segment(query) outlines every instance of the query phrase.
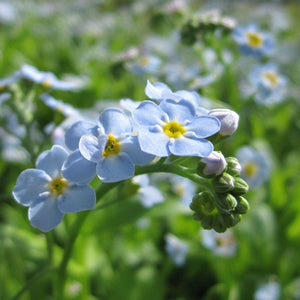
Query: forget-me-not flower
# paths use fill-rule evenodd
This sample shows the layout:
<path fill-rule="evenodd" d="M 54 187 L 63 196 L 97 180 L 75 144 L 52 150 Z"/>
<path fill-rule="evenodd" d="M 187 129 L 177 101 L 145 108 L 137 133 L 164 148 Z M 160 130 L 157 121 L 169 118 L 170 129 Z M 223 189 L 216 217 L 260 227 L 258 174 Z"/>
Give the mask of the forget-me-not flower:
<path fill-rule="evenodd" d="M 237 151 L 236 156 L 241 166 L 241 176 L 248 184 L 251 188 L 256 188 L 262 185 L 268 178 L 270 174 L 271 164 L 270 159 L 267 154 L 263 151 L 259 151 L 249 146 L 243 146 Z"/>
<path fill-rule="evenodd" d="M 213 144 L 209 141 L 204 139 L 216 133 L 220 130 L 220 122 L 217 118 L 209 116 L 196 116 L 196 112 L 195 108 L 189 101 L 182 99 L 178 101 L 170 99 L 165 99 L 158 105 L 151 101 L 143 101 L 132 113 L 134 119 L 139 126 L 138 131 L 138 138 L 142 150 L 148 153 L 163 157 L 173 154 L 179 156 L 195 156 L 204 157 L 209 155 L 213 150 Z"/>
<path fill-rule="evenodd" d="M 235 41 L 239 44 L 242 54 L 247 55 L 251 55 L 258 58 L 263 55 L 269 55 L 273 52 L 274 48 L 274 41 L 272 35 L 261 30 L 260 30 L 256 24 L 250 24 L 243 27 L 236 27 L 233 32 L 233 37 Z"/>
<path fill-rule="evenodd" d="M 89 185 L 78 185 L 66 179 L 62 174 L 61 169 L 64 161 L 68 155 L 67 151 L 60 146 L 54 145 L 51 149 L 41 153 L 36 162 L 36 169 L 28 169 L 23 171 L 18 177 L 16 185 L 13 190 L 13 196 L 16 201 L 24 206 L 29 206 L 28 217 L 32 225 L 44 232 L 48 232 L 57 226 L 63 219 L 65 213 L 70 213 L 77 212 L 94 208 L 96 201 L 95 191 Z"/>
<path fill-rule="evenodd" d="M 167 234 L 165 238 L 166 244 L 165 248 L 167 252 L 172 260 L 177 266 L 181 266 L 185 264 L 187 252 L 188 252 L 189 248 L 187 243 L 181 240 L 174 235 L 169 233 L 170 234 Z"/>
<path fill-rule="evenodd" d="M 133 134 L 132 123 L 125 113 L 119 109 L 115 108 L 108 108 L 101 113 L 99 119 L 99 135 L 84 135 L 80 138 L 79 145 L 79 150 L 82 156 L 87 160 L 96 164 L 96 172 L 99 178 L 104 182 L 115 182 L 127 179 L 134 175 L 134 165 L 143 165 L 148 163 L 153 160 L 154 156 L 150 154 L 143 152 L 140 147 L 137 136 Z"/>
<path fill-rule="evenodd" d="M 281 289 L 281 287 L 279 283 L 275 281 L 270 281 L 270 282 L 259 285 L 254 294 L 254 299 L 257 300 L 276 300 L 280 299 Z"/>
<path fill-rule="evenodd" d="M 137 192 L 137 197 L 141 203 L 144 207 L 149 208 L 156 204 L 160 203 L 164 201 L 164 198 L 160 190 L 154 186 L 150 184 L 149 176 L 145 174 L 137 176 L 135 176 L 132 180 L 133 183 L 139 186 Z"/>
<path fill-rule="evenodd" d="M 62 113 L 65 116 L 69 117 L 80 118 L 80 112 L 72 106 L 59 100 L 58 100 L 46 93 L 44 93 L 40 95 L 41 100 L 49 107 L 57 111 Z"/>
<path fill-rule="evenodd" d="M 207 248 L 211 250 L 215 255 L 227 257 L 232 256 L 236 253 L 237 247 L 237 243 L 233 231 L 229 230 L 225 231 L 226 232 L 219 233 L 213 230 L 208 230 L 202 229 L 200 232 L 202 240 L 203 245 Z"/>
<path fill-rule="evenodd" d="M 157 72 L 161 64 L 161 60 L 158 56 L 151 54 L 144 54 L 140 56 L 135 60 L 127 64 L 127 68 L 132 72 L 138 75 L 142 75 L 146 73 L 151 74 L 153 74 Z"/>
<path fill-rule="evenodd" d="M 74 90 L 78 88 L 78 86 L 74 83 L 61 80 L 58 79 L 53 73 L 49 72 L 40 71 L 36 68 L 33 66 L 26 64 L 22 66 L 20 71 L 23 78 L 28 80 L 39 84 L 45 87 L 46 88 L 51 88 L 59 90 Z"/>
<path fill-rule="evenodd" d="M 285 98 L 286 92 L 287 78 L 279 73 L 276 65 L 271 63 L 266 64 L 254 66 L 250 72 L 249 76 L 249 80 L 251 84 L 255 89 L 255 93 L 254 98 L 257 103 L 267 106 L 281 102 Z"/>

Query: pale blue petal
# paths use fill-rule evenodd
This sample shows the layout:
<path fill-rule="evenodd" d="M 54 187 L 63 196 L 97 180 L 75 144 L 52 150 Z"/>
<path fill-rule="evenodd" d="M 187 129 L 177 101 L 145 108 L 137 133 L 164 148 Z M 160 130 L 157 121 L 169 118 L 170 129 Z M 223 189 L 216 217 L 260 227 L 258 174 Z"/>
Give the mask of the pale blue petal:
<path fill-rule="evenodd" d="M 32 204 L 28 211 L 28 216 L 29 220 L 33 226 L 39 229 L 44 232 L 47 232 L 53 229 L 63 220 L 64 214 L 59 210 L 58 205 L 57 198 L 50 195 L 50 193 L 44 193 Z"/>
<path fill-rule="evenodd" d="M 163 99 L 162 94 L 163 92 L 167 92 L 172 93 L 171 89 L 165 84 L 160 82 L 157 82 L 153 84 L 148 80 L 147 83 L 145 90 L 145 94 L 151 99 L 155 100 L 160 101 Z"/>
<path fill-rule="evenodd" d="M 186 131 L 188 132 L 190 131 L 195 133 L 197 137 L 204 138 L 208 137 L 220 131 L 221 125 L 220 121 L 215 117 L 207 116 L 199 116 L 195 118 L 189 124 L 185 126 Z"/>
<path fill-rule="evenodd" d="M 138 137 L 136 136 L 129 136 L 120 143 L 121 147 L 121 151 L 127 153 L 130 158 L 135 165 L 143 165 L 147 164 L 152 161 L 155 157 L 156 156 L 142 151 L 139 144 Z"/>
<path fill-rule="evenodd" d="M 169 144 L 169 150 L 170 150 L 172 154 L 179 156 L 194 156 L 205 157 L 209 155 L 213 150 L 213 144 L 210 142 L 204 139 L 194 138 L 187 138 L 183 136 L 179 137 L 181 138 L 171 139 L 171 140 Z"/>
<path fill-rule="evenodd" d="M 151 101 L 143 101 L 132 113 L 135 120 L 139 125 L 146 126 L 152 126 L 157 124 L 161 124 L 163 119 L 165 118 L 165 113 L 160 109 L 158 105 Z"/>
<path fill-rule="evenodd" d="M 163 157 L 168 156 L 170 155 L 170 151 L 168 149 L 168 145 L 170 138 L 165 134 L 164 134 L 162 130 L 153 130 L 146 128 L 141 128 L 139 131 L 138 137 L 141 149 L 145 152 L 148 153 L 158 156 Z"/>
<path fill-rule="evenodd" d="M 94 136 L 90 135 L 85 135 L 81 137 L 79 144 L 79 149 L 83 157 L 92 162 L 98 162 L 102 156 L 103 150 L 106 144 L 107 140 L 107 136 L 103 135 L 98 138 Z M 104 145 L 104 147 L 99 148 L 99 141 L 101 141 L 101 145 Z"/>
<path fill-rule="evenodd" d="M 128 99 L 129 98 L 125 99 L 121 99 L 120 102 L 120 106 L 124 109 L 130 112 L 131 112 L 138 107 L 138 105 L 142 102 L 138 101 L 133 101 L 132 99 Z"/>
<path fill-rule="evenodd" d="M 81 137 L 82 136 L 87 134 L 91 135 L 98 136 L 98 126 L 93 123 L 92 123 L 80 121 L 74 124 L 66 131 L 65 138 L 65 143 L 69 149 L 74 150 L 78 148 L 79 141 Z"/>
<path fill-rule="evenodd" d="M 34 200 L 38 198 L 39 194 L 44 192 L 48 190 L 51 179 L 48 174 L 46 174 L 43 170 L 33 169 L 27 169 L 20 173 L 19 177 L 18 177 L 16 185 L 13 190 L 12 194 L 15 200 L 19 203 L 25 206 L 30 206 Z"/>
<path fill-rule="evenodd" d="M 176 121 L 181 124 L 182 124 L 187 120 L 191 120 L 195 115 L 195 109 L 192 103 L 190 103 L 186 100 L 183 99 L 178 102 L 174 100 L 170 99 L 166 99 L 160 103 L 160 108 L 165 112 L 166 112 L 169 117 L 170 121 Z"/>
<path fill-rule="evenodd" d="M 119 137 L 121 134 L 126 133 L 130 133 L 132 130 L 131 124 L 129 119 L 124 112 L 119 109 L 115 108 L 108 108 L 103 111 L 100 115 L 99 120 L 105 132 L 105 134 L 110 134 L 114 136 L 115 137 Z"/>
<path fill-rule="evenodd" d="M 80 149 L 76 150 L 68 156 L 62 167 L 62 175 L 69 181 L 79 184 L 86 184 L 93 180 L 96 175 L 96 163 L 89 161 L 82 156 L 79 150 Z"/>
<path fill-rule="evenodd" d="M 41 72 L 37 69 L 35 67 L 26 64 L 21 67 L 21 73 L 23 77 L 32 81 L 36 82 L 40 82 L 43 76 Z"/>
<path fill-rule="evenodd" d="M 149 185 L 149 176 L 147 174 L 143 174 L 141 175 L 135 176 L 132 180 L 133 183 L 139 185 L 141 187 L 145 187 Z"/>
<path fill-rule="evenodd" d="M 182 98 L 188 101 L 193 104 L 194 107 L 197 107 L 200 103 L 200 98 L 199 94 L 193 91 L 180 90 L 175 92 L 175 94 Z"/>
<path fill-rule="evenodd" d="M 57 176 L 60 174 L 61 168 L 64 162 L 68 155 L 68 152 L 62 147 L 58 145 L 54 145 L 50 150 L 45 151 L 38 156 L 36 163 L 36 168 L 39 169 L 43 170 L 52 178 Z"/>
<path fill-rule="evenodd" d="M 158 188 L 151 186 L 144 186 L 146 187 L 141 187 L 138 191 L 138 195 L 139 199 L 143 206 L 148 208 L 151 207 L 156 204 L 160 203 L 164 201 L 164 198 L 162 194 Z"/>
<path fill-rule="evenodd" d="M 134 176 L 134 166 L 131 160 L 126 153 L 121 153 L 117 155 L 111 155 L 107 157 L 103 158 L 103 160 L 97 164 L 97 174 L 100 179 L 104 182 L 115 182 L 123 180 L 130 178 Z"/>
<path fill-rule="evenodd" d="M 71 213 L 76 212 L 93 209 L 96 203 L 96 195 L 94 189 L 89 186 L 71 186 L 67 191 L 64 195 L 64 196 L 59 198 L 58 202 L 58 206 L 60 210 L 64 213 Z"/>
<path fill-rule="evenodd" d="M 55 78 L 51 83 L 51 88 L 61 90 L 73 90 L 77 89 L 77 87 L 74 83 L 70 82 L 66 82 L 66 81 L 59 80 Z"/>

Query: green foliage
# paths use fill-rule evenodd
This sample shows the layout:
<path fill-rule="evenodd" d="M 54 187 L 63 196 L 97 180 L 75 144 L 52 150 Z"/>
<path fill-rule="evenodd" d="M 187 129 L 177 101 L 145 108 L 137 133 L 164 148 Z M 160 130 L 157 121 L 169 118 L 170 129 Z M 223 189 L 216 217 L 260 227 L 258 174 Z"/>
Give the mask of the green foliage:
<path fill-rule="evenodd" d="M 146 52 L 149 42 L 157 55 L 160 47 L 174 46 L 171 35 L 181 33 L 178 49 L 179 55 L 170 57 L 168 51 L 161 56 L 164 61 L 174 63 L 184 59 L 194 65 L 200 63 L 204 75 L 211 74 L 218 63 L 222 65 L 222 71 L 211 84 L 194 88 L 205 98 L 210 98 L 212 106 L 230 108 L 240 115 L 239 127 L 234 135 L 216 144 L 215 148 L 230 157 L 227 168 L 222 176 L 212 179 L 207 191 L 197 190 L 190 209 L 181 205 L 180 196 L 174 189 L 174 184 L 164 178 L 156 181 L 166 200 L 150 208 L 144 208 L 138 200 L 136 184 L 127 182 L 108 192 L 86 219 L 74 244 L 66 269 L 66 281 L 63 290 L 65 300 L 121 299 L 140 300 L 251 299 L 260 284 L 275 280 L 281 287 L 281 299 L 299 299 L 300 195 L 299 83 L 299 36 L 298 32 L 300 7 L 296 1 L 270 6 L 283 15 L 273 24 L 269 15 L 261 17 L 262 3 L 248 1 L 220 6 L 222 13 L 217 20 L 208 15 L 199 17 L 210 1 L 191 1 L 188 7 L 179 11 L 167 9 L 168 1 L 141 1 L 135 0 L 92 1 L 7 1 L 18 8 L 18 17 L 11 23 L 3 22 L 0 15 L 0 78 L 6 78 L 25 64 L 31 64 L 40 70 L 52 72 L 60 79 L 69 74 L 88 78 L 87 85 L 77 92 L 52 91 L 52 96 L 86 112 L 90 109 L 97 114 L 106 106 L 117 105 L 122 97 L 143 101 L 146 80 L 167 82 L 173 91 L 183 89 L 179 83 L 171 82 L 162 70 L 155 74 L 148 73 L 137 75 L 129 71 L 127 64 L 135 59 L 120 59 L 131 47 L 137 47 L 140 54 Z M 56 281 L 59 266 L 72 232 L 72 227 L 81 217 L 66 214 L 64 222 L 52 232 L 44 234 L 30 226 L 27 216 L 27 209 L 15 203 L 11 195 L 18 174 L 24 169 L 34 167 L 35 156 L 51 144 L 51 136 L 43 130 L 52 120 L 57 125 L 66 119 L 61 113 L 53 110 L 40 101 L 36 101 L 36 115 L 27 116 L 32 129 L 35 125 L 42 134 L 21 142 L 32 152 L 31 160 L 8 160 L 4 155 L 5 145 L 0 141 L 0 299 L 54 299 L 58 285 Z M 235 17 L 241 24 L 255 20 L 276 35 L 279 55 L 273 55 L 289 78 L 288 97 L 282 102 L 270 107 L 261 106 L 254 101 L 252 95 L 244 97 L 242 92 L 250 67 L 256 63 L 252 57 L 242 57 L 237 46 L 230 37 L 231 27 L 224 21 L 223 16 Z M 268 180 L 259 187 L 248 190 L 246 182 L 240 176 L 234 156 L 242 145 L 257 145 L 267 151 L 272 162 L 272 169 Z M 202 228 L 223 232 L 229 228 L 233 231 L 237 249 L 233 255 L 221 256 L 204 246 Z M 185 264 L 177 267 L 165 251 L 165 235 L 170 232 L 186 242 L 189 248 Z M 285 16 L 290 24 L 287 28 L 274 27 Z M 0 103 L 0 140 L 3 136 L 4 120 Z M 205 56 L 206 50 L 214 52 L 215 62 L 208 65 L 209 57 Z M 198 161 L 190 160 L 182 164 L 188 168 L 197 167 Z M 194 89 L 193 80 L 185 80 L 186 87 Z M 32 88 L 24 84 L 23 90 L 28 91 Z M 157 36 L 166 42 L 159 45 Z M 27 108 L 25 95 L 23 105 Z M 273 5 L 265 0 L 264 5 Z"/>

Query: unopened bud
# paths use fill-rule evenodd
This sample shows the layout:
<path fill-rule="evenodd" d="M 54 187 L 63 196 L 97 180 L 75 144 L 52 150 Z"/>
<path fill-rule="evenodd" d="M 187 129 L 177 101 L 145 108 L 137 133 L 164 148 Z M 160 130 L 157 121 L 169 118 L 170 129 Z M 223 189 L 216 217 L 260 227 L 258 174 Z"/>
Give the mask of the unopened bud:
<path fill-rule="evenodd" d="M 234 186 L 234 178 L 229 174 L 225 172 L 219 177 L 214 179 L 213 182 L 215 190 L 218 193 L 225 193 L 231 190 Z"/>
<path fill-rule="evenodd" d="M 238 203 L 235 197 L 232 195 L 228 193 L 227 195 L 218 197 L 217 202 L 216 200 L 216 205 L 218 209 L 221 213 L 230 213 L 234 211 Z"/>
<path fill-rule="evenodd" d="M 234 226 L 238 223 L 240 222 L 241 218 L 242 218 L 240 214 L 223 214 L 222 217 L 223 217 L 223 221 L 225 224 L 227 228 L 233 227 Z"/>
<path fill-rule="evenodd" d="M 202 191 L 204 192 L 201 192 L 195 196 L 194 196 L 191 204 L 190 207 L 194 212 L 198 213 L 202 212 L 205 214 L 210 214 L 215 208 L 214 199 L 214 195 L 213 197 L 212 193 L 206 191 Z"/>
<path fill-rule="evenodd" d="M 231 191 L 232 194 L 236 196 L 240 196 L 244 194 L 249 190 L 249 186 L 248 185 L 244 180 L 239 177 L 234 177 L 234 186 L 232 190 Z"/>
<path fill-rule="evenodd" d="M 197 218 L 201 223 L 202 227 L 205 229 L 212 229 L 213 227 L 213 221 L 215 216 L 213 215 L 200 215 L 202 216 Z"/>
<path fill-rule="evenodd" d="M 213 219 L 212 226 L 215 231 L 219 233 L 225 232 L 228 227 L 226 225 L 223 219 L 223 215 L 222 214 L 219 214 L 215 215 Z"/>
<path fill-rule="evenodd" d="M 227 109 L 214 109 L 209 111 L 208 115 L 218 118 L 221 123 L 221 128 L 219 132 L 220 136 L 225 136 L 232 135 L 236 130 L 238 126 L 239 120 L 239 115 L 235 112 L 231 110 Z"/>
<path fill-rule="evenodd" d="M 243 197 L 241 196 L 239 196 L 236 198 L 238 203 L 234 211 L 234 213 L 241 214 L 245 214 L 249 209 L 249 204 L 247 200 Z"/>
<path fill-rule="evenodd" d="M 220 151 L 212 151 L 211 154 L 206 157 L 202 158 L 198 167 L 198 170 L 201 171 L 204 176 L 210 177 L 218 175 L 221 175 L 225 169 L 227 165 L 227 163 L 224 156 L 223 155 Z"/>
<path fill-rule="evenodd" d="M 226 159 L 227 163 L 227 167 L 226 172 L 233 176 L 239 176 L 241 172 L 242 167 L 241 166 L 237 158 L 233 157 L 227 157 Z"/>

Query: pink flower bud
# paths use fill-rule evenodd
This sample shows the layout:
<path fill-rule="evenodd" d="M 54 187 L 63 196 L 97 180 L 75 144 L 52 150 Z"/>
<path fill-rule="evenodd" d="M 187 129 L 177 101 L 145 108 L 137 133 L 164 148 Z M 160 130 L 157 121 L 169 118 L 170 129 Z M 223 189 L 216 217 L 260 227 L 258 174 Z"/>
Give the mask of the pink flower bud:
<path fill-rule="evenodd" d="M 225 136 L 232 135 L 236 130 L 238 126 L 239 119 L 239 115 L 235 112 L 229 109 L 214 109 L 209 111 L 208 115 L 213 116 L 219 119 L 221 123 L 221 128 L 219 132 L 220 135 Z"/>

